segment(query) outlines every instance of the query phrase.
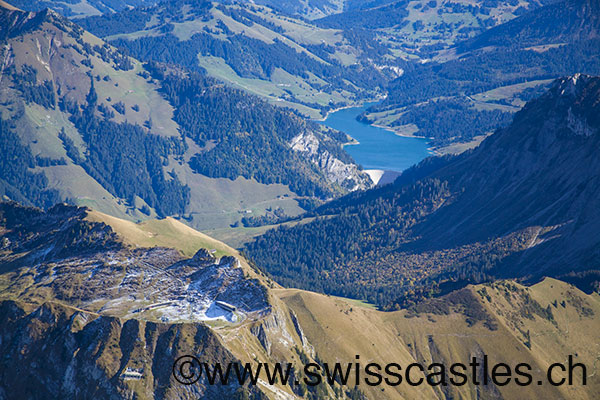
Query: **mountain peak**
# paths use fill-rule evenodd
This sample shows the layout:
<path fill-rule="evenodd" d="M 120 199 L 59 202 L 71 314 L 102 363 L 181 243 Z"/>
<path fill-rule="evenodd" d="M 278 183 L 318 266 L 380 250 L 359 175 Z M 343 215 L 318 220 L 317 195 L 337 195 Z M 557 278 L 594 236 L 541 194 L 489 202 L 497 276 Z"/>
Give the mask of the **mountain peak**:
<path fill-rule="evenodd" d="M 576 93 L 576 88 L 580 88 L 590 81 L 593 77 L 581 73 L 577 73 L 570 76 L 566 76 L 558 79 L 555 81 L 554 86 L 557 86 L 563 90 L 563 91 L 568 89 L 571 93 Z"/>
<path fill-rule="evenodd" d="M 39 28 L 42 23 L 49 21 L 48 17 L 52 17 L 51 21 L 61 20 L 65 23 L 72 24 L 71 22 L 57 13 L 49 9 L 45 9 L 37 12 L 29 11 L 24 11 L 14 7 L 0 0 L 0 39 L 12 38 L 33 30 Z"/>
<path fill-rule="evenodd" d="M 600 130 L 600 78 L 579 73 L 555 80 L 548 91 L 542 96 L 527 103 L 522 110 L 516 113 L 512 124 L 490 139 L 486 145 L 500 142 L 516 151 L 518 149 L 527 152 L 534 149 L 541 154 L 552 149 L 557 151 L 555 140 L 560 140 L 563 144 L 571 141 L 575 137 L 589 138 L 595 136 Z M 531 139 L 536 145 L 532 146 Z M 574 142 L 573 146 L 580 146 Z M 521 146 L 515 146 L 518 142 Z"/>
<path fill-rule="evenodd" d="M 0 0 L 0 8 L 5 9 L 12 11 L 21 11 L 21 10 L 9 4 L 4 1 Z"/>
<path fill-rule="evenodd" d="M 584 74 L 578 73 L 573 75 L 557 79 L 554 84 L 554 91 L 558 93 L 561 96 L 568 96 L 577 98 L 577 97 L 590 95 L 590 93 L 585 90 L 593 81 L 597 81 L 599 78 Z"/>
<path fill-rule="evenodd" d="M 546 115 L 553 119 L 557 117 L 562 118 L 569 130 L 579 136 L 589 137 L 597 133 L 600 129 L 600 77 L 594 77 L 584 74 L 578 73 L 573 75 L 557 79 L 547 94 L 535 102 L 546 108 Z"/>

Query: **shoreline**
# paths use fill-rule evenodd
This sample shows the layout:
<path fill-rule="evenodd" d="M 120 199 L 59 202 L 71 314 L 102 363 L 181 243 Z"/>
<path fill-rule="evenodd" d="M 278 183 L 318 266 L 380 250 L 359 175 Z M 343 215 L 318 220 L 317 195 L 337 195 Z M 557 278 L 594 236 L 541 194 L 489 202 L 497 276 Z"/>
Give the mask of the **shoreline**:
<path fill-rule="evenodd" d="M 361 107 L 361 105 L 349 105 L 341 107 L 340 107 L 327 111 L 324 117 L 317 119 L 313 119 L 313 121 L 318 122 L 324 122 L 330 115 L 330 114 L 350 108 Z"/>
<path fill-rule="evenodd" d="M 340 107 L 326 111 L 325 116 L 321 118 L 317 119 L 313 119 L 313 121 L 320 122 L 324 122 L 330 115 L 330 114 L 350 108 L 358 108 L 363 107 L 367 104 L 369 103 L 380 102 L 386 98 L 388 96 L 383 96 L 379 98 L 370 99 L 366 99 L 365 101 L 351 105 L 348 105 Z"/>
<path fill-rule="evenodd" d="M 391 132 L 397 136 L 401 137 L 419 139 L 423 139 L 429 141 L 429 142 L 433 140 L 431 137 L 419 136 L 413 134 L 409 134 L 401 133 L 393 128 L 377 124 L 368 124 L 370 125 L 387 131 Z M 439 152 L 437 147 L 433 146 L 426 147 L 430 154 L 440 156 L 445 154 L 443 152 Z"/>
<path fill-rule="evenodd" d="M 318 122 L 324 122 L 331 114 L 345 109 L 353 108 L 357 108 L 364 107 L 368 103 L 385 99 L 385 97 L 380 98 L 382 99 L 369 100 L 359 105 L 350 105 L 337 108 L 331 110 L 327 112 L 325 117 L 318 119 L 312 120 Z M 388 131 L 396 135 L 401 137 L 405 137 L 431 140 L 431 138 L 427 138 L 422 136 L 418 136 L 410 134 L 402 134 L 390 127 L 385 126 L 372 123 L 367 123 L 360 121 L 359 122 L 378 128 Z M 357 140 L 348 134 L 346 134 L 354 140 L 342 144 L 342 147 L 349 145 L 358 145 L 361 143 Z M 434 151 L 432 147 L 427 150 Z"/>
<path fill-rule="evenodd" d="M 428 139 L 427 137 L 421 136 L 417 136 L 413 134 L 409 134 L 401 133 L 393 128 L 382 125 L 376 124 L 368 124 L 370 125 L 393 133 L 397 136 L 402 137 L 413 138 Z"/>
<path fill-rule="evenodd" d="M 434 139 L 423 136 L 418 136 L 411 133 L 407 133 L 401 132 L 391 127 L 386 126 L 374 123 L 369 123 L 356 120 L 360 123 L 380 129 L 391 133 L 399 137 L 427 140 L 427 147 L 426 149 L 430 156 L 440 156 L 446 154 L 442 149 L 434 146 L 430 146 L 430 142 Z M 330 110 L 326 114 L 326 116 L 318 120 L 312 120 L 320 123 L 324 123 L 330 115 L 338 111 L 351 108 L 359 108 L 364 107 L 372 101 L 367 101 L 359 105 L 349 105 Z M 376 177 L 373 181 L 381 179 L 381 176 L 392 174 L 400 174 L 401 172 L 390 170 L 368 169 L 377 175 L 379 175 L 381 170 L 381 175 Z M 353 145 L 358 145 L 361 143 L 356 139 L 347 133 L 345 134 L 353 140 L 341 144 L 342 149 L 343 147 Z M 377 100 L 380 101 L 386 98 L 384 97 Z"/>
<path fill-rule="evenodd" d="M 353 139 L 353 141 L 345 142 L 347 143 L 342 143 L 342 148 L 346 146 L 357 145 L 361 144 L 360 143 L 359 141 L 352 137 L 347 134 L 345 134 Z"/>
<path fill-rule="evenodd" d="M 444 146 L 435 146 L 429 145 L 434 138 L 416 135 L 411 133 L 405 133 L 391 127 L 374 123 L 367 123 L 360 121 L 359 122 L 390 132 L 397 136 L 406 138 L 421 139 L 428 141 L 428 145 L 427 150 L 431 156 L 442 156 L 448 154 L 459 154 L 467 150 L 478 146 L 487 135 L 476 136 L 472 141 L 464 143 L 455 143 Z M 364 103 L 353 105 L 348 105 L 329 110 L 323 118 L 314 120 L 316 122 L 322 123 L 332 114 L 338 111 L 351 108 L 358 108 L 363 107 L 370 102 L 383 100 L 385 97 L 378 99 L 365 101 Z M 346 146 L 357 145 L 361 143 L 349 134 L 346 135 L 353 140 L 341 144 L 342 148 Z M 397 173 L 397 171 L 386 171 L 383 172 L 393 173 Z"/>

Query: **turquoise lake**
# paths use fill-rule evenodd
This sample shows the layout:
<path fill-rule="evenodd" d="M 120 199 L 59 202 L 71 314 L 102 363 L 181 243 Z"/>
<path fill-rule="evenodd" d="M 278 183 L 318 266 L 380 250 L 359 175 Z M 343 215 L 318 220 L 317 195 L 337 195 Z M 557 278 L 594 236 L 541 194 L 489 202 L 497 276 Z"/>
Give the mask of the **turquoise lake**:
<path fill-rule="evenodd" d="M 432 154 L 428 149 L 428 140 L 424 138 L 401 137 L 388 130 L 357 121 L 355 118 L 375 103 L 371 103 L 358 107 L 343 109 L 330 114 L 326 120 L 321 123 L 332 128 L 345 132 L 360 143 L 356 145 L 348 145 L 343 148 L 354 158 L 357 163 L 362 165 L 364 169 L 374 169 L 400 172 L 419 162 Z"/>

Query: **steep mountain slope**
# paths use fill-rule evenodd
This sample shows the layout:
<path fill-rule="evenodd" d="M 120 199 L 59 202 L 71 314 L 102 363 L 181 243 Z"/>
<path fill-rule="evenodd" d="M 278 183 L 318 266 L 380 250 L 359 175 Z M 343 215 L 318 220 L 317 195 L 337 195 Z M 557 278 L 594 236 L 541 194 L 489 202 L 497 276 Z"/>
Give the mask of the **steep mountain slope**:
<path fill-rule="evenodd" d="M 2 48 L 1 53 L 0 106 L 3 174 L 0 178 L 0 194 L 27 204 L 49 206 L 61 200 L 90 205 L 109 214 L 136 219 L 157 215 L 185 216 L 192 224 L 206 228 L 225 227 L 240 220 L 246 210 L 262 215 L 268 207 L 282 207 L 290 216 L 299 213 L 298 196 L 326 198 L 370 184 L 369 179 L 340 148 L 346 136 L 305 121 L 290 111 L 271 106 L 258 99 L 199 74 L 190 74 L 156 64 L 144 65 L 120 52 L 52 11 L 30 13 L 0 8 Z M 295 144 L 300 140 L 312 142 L 310 149 Z"/>
<path fill-rule="evenodd" d="M 175 225 L 168 219 L 134 227 L 128 222 L 94 212 L 63 205 L 44 211 L 0 202 L 0 349 L 3 355 L 0 365 L 1 394 L 5 398 L 117 398 L 132 397 L 144 399 L 207 398 L 267 398 L 272 399 L 373 398 L 398 399 L 423 397 L 479 399 L 536 397 L 593 399 L 598 396 L 600 385 L 593 377 L 596 370 L 600 299 L 597 294 L 587 295 L 568 284 L 550 279 L 528 288 L 511 282 L 472 286 L 439 299 L 432 300 L 400 312 L 384 313 L 351 301 L 292 289 L 283 289 L 256 272 L 233 250 L 221 244 L 221 249 L 230 255 L 215 261 L 204 247 L 206 237 Z M 172 375 L 174 359 L 185 354 L 196 355 L 206 362 L 280 362 L 293 364 L 295 377 L 302 381 L 301 369 L 306 362 L 351 363 L 359 353 L 361 362 L 400 363 L 403 367 L 413 362 L 469 362 L 472 356 L 488 355 L 490 362 L 530 363 L 534 379 L 544 379 L 544 371 L 552 362 L 563 362 L 570 353 L 587 366 L 588 386 L 580 385 L 581 372 L 574 374 L 574 386 L 473 385 L 439 387 L 406 385 L 371 387 L 362 380 L 356 389 L 353 376 L 343 387 L 339 382 L 311 387 L 304 385 L 269 385 L 263 380 L 254 386 L 209 385 L 204 375 L 197 384 L 183 387 Z M 190 303 L 197 311 L 175 310 L 176 306 L 206 296 L 213 305 L 204 315 L 197 309 L 204 301 Z M 161 246 L 184 233 L 178 249 L 133 247 L 146 244 L 151 236 L 154 245 Z M 233 314 L 214 303 L 221 298 L 239 307 Z M 176 289 L 176 296 L 169 305 L 162 295 Z M 134 309 L 142 296 L 148 299 L 143 309 Z M 176 250 L 196 251 L 191 260 Z M 218 270 L 214 280 L 197 279 Z M 188 286 L 179 286 L 181 278 L 188 280 Z M 425 377 L 415 370 L 414 379 Z M 476 372 L 481 380 L 484 370 Z M 139 230 L 149 233 L 145 239 Z"/>
<path fill-rule="evenodd" d="M 415 65 L 400 78 L 390 84 L 388 98 L 364 116 L 365 120 L 391 127 L 401 133 L 415 133 L 422 136 L 433 137 L 433 143 L 439 147 L 458 142 L 467 142 L 478 136 L 486 135 L 509 120 L 511 114 L 518 110 L 529 100 L 545 91 L 553 79 L 574 73 L 600 74 L 600 59 L 597 51 L 600 46 L 599 25 L 600 3 L 596 0 L 566 0 L 539 8 L 438 54 L 432 61 L 421 65 Z"/>
<path fill-rule="evenodd" d="M 245 2 L 228 1 L 215 3 L 205 2 L 195 3 L 193 7 L 181 0 L 160 3 L 156 6 L 91 17 L 81 21 L 86 29 L 124 48 L 139 59 L 173 62 L 194 69 L 200 68 L 234 86 L 262 96 L 275 104 L 291 106 L 306 115 L 321 118 L 328 110 L 380 96 L 387 81 L 399 77 L 407 67 L 408 60 L 429 58 L 439 50 L 516 16 L 525 10 L 538 7 L 541 2 L 472 2 L 390 1 L 346 2 L 343 6 L 346 11 L 312 22 L 290 17 L 282 9 L 289 11 L 291 3 L 301 7 L 312 7 L 302 2 L 268 4 L 271 8 Z M 321 7 L 330 7 L 325 1 Z"/>
<path fill-rule="evenodd" d="M 533 12 L 528 13 L 517 19 L 493 28 L 467 42 L 461 43 L 458 47 L 461 52 L 472 50 L 488 46 L 506 47 L 511 46 L 527 47 L 545 45 L 552 42 L 557 44 L 588 40 L 596 38 L 600 35 L 600 23 L 597 11 L 599 6 L 597 0 L 581 1 L 577 8 L 576 3 L 562 2 L 554 3 Z"/>
<path fill-rule="evenodd" d="M 235 87 L 260 95 L 274 104 L 289 106 L 312 118 L 322 118 L 327 110 L 373 98 L 380 94 L 381 88 L 389 79 L 397 77 L 393 69 L 387 67 L 384 59 L 377 65 L 371 58 L 380 59 L 388 52 L 367 35 L 357 36 L 337 29 L 321 29 L 307 22 L 287 16 L 266 7 L 241 3 L 223 4 L 200 1 L 179 0 L 162 2 L 152 7 L 138 8 L 114 14 L 87 18 L 80 21 L 86 29 L 120 47 L 125 48 L 134 56 L 143 61 L 157 61 L 177 64 L 192 70 L 203 70 Z"/>
<path fill-rule="evenodd" d="M 218 0 L 222 3 L 232 3 L 241 2 L 264 5 L 288 15 L 291 15 L 311 20 L 322 18 L 333 14 L 337 14 L 346 11 L 371 8 L 395 1 L 393 0 Z"/>
<path fill-rule="evenodd" d="M 347 5 L 348 0 L 241 0 L 244 2 L 263 5 L 273 8 L 289 15 L 300 16 L 309 19 L 314 19 L 341 12 Z M 235 2 L 226 0 L 222 3 Z"/>
<path fill-rule="evenodd" d="M 597 340 L 599 295 L 586 295 L 572 286 L 551 278 L 530 287 L 526 287 L 507 281 L 469 287 L 417 308 L 395 312 L 382 312 L 365 308 L 346 300 L 293 289 L 275 290 L 283 301 L 294 313 L 308 341 L 322 360 L 356 360 L 355 356 L 360 354 L 360 362 L 397 363 L 404 368 L 414 362 L 428 364 L 434 362 L 449 365 L 487 354 L 491 363 L 504 362 L 514 367 L 518 362 L 526 362 L 542 374 L 534 377 L 535 385 L 521 387 L 512 382 L 506 386 L 486 385 L 475 386 L 429 385 L 412 387 L 405 382 L 395 387 L 388 386 L 369 388 L 363 381 L 359 387 L 369 398 L 378 399 L 434 398 L 447 399 L 462 398 L 466 399 L 581 398 L 595 398 L 599 389 L 597 380 L 588 379 L 588 386 L 552 387 L 545 382 L 541 385 L 536 382 L 554 360 L 565 360 L 569 354 L 578 354 L 582 362 L 589 366 L 588 372 L 597 369 L 598 351 L 596 345 L 586 346 L 582 343 L 593 343 Z"/>
<path fill-rule="evenodd" d="M 600 142 L 600 79 L 582 75 L 557 80 L 550 91 L 528 104 L 518 113 L 510 126 L 495 133 L 474 150 L 460 156 L 430 159 L 407 171 L 392 185 L 349 196 L 325 205 L 316 214 L 323 217 L 303 226 L 271 231 L 247 247 L 249 255 L 282 283 L 370 300 L 386 307 L 395 307 L 436 291 L 439 286 L 459 286 L 469 282 L 501 277 L 513 277 L 533 281 L 545 276 L 560 277 L 577 283 L 587 290 L 597 289 L 599 284 L 600 242 L 595 232 L 600 228 L 598 209 L 600 164 L 596 153 Z"/>
<path fill-rule="evenodd" d="M 4 355 L 0 376 L 3 398 L 12 399 L 89 398 L 120 399 L 132 396 L 142 399 L 220 398 L 243 399 L 250 395 L 254 398 L 261 398 L 258 388 L 243 388 L 233 383 L 229 386 L 197 385 L 190 387 L 179 384 L 171 374 L 172 369 L 167 360 L 189 354 L 202 354 L 216 362 L 232 362 L 236 359 L 224 348 L 215 334 L 208 327 L 197 324 L 169 324 L 132 320 L 126 320 L 87 312 L 55 303 L 47 303 L 37 308 L 25 304 L 6 301 L 0 303 L 2 315 L 2 327 L 0 333 L 4 339 L 1 346 Z"/>
<path fill-rule="evenodd" d="M 153 3 L 140 7 L 78 20 L 86 29 L 120 47 L 142 61 L 154 60 L 182 65 L 189 69 L 204 71 L 234 87 L 259 95 L 273 104 L 289 106 L 313 118 L 321 118 L 332 109 L 381 97 L 388 81 L 414 69 L 413 61 L 426 62 L 441 51 L 458 42 L 540 6 L 547 1 L 514 2 L 510 1 L 494 1 L 476 2 L 459 0 L 450 2 L 377 0 L 366 2 L 290 2 L 200 1 L 179 0 Z M 476 118 L 475 124 L 487 128 L 495 126 L 503 116 L 496 110 L 492 112 L 472 112 L 470 118 Z M 312 22 L 288 15 L 315 11 L 332 15 Z M 428 128 L 409 121 L 403 133 L 412 133 L 416 124 L 424 131 Z M 395 113 L 387 118 L 377 116 L 378 122 L 389 125 L 389 120 Z M 454 108 L 464 109 L 468 104 L 454 104 Z"/>
<path fill-rule="evenodd" d="M 553 0 L 513 1 L 496 0 L 492 1 L 468 1 L 462 0 L 442 1 L 420 0 L 376 0 L 374 1 L 358 1 L 348 2 L 344 12 L 328 16 L 314 22 L 319 26 L 345 29 L 367 29 L 375 32 L 380 42 L 391 49 L 393 54 L 397 56 L 426 60 L 440 50 L 447 48 L 457 42 L 471 37 L 501 23 L 508 21 L 526 12 L 551 2 Z"/>
<path fill-rule="evenodd" d="M 38 0 L 13 0 L 12 3 L 22 9 L 30 11 L 40 11 L 46 8 L 50 8 L 68 17 L 82 17 L 109 13 L 121 11 L 124 9 L 140 6 L 153 5 L 160 2 L 159 0 L 66 0 L 60 1 Z M 274 8 L 288 15 L 293 15 L 311 19 L 323 17 L 332 13 L 340 12 L 354 1 L 341 0 L 231 0 L 218 0 L 219 3 L 229 4 L 238 2 L 244 2 L 253 4 L 264 5 Z"/>
<path fill-rule="evenodd" d="M 93 15 L 99 15 L 104 13 L 117 12 L 127 8 L 156 3 L 154 0 L 10 0 L 11 4 L 23 10 L 32 11 L 41 11 L 47 8 L 53 9 L 62 15 L 72 18 L 78 18 Z"/>

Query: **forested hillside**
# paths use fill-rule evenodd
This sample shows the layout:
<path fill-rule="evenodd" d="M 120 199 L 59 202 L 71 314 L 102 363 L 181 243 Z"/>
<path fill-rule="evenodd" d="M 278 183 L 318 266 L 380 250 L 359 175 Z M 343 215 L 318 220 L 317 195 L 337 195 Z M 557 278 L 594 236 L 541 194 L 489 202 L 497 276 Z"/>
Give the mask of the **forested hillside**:
<path fill-rule="evenodd" d="M 265 5 L 275 9 L 285 14 L 297 16 L 309 19 L 313 19 L 323 17 L 327 15 L 340 12 L 347 7 L 348 0 L 241 0 L 244 2 Z M 236 1 L 230 0 L 222 0 L 223 3 L 233 3 Z"/>
<path fill-rule="evenodd" d="M 61 200 L 90 205 L 115 215 L 138 219 L 156 215 L 185 217 L 193 224 L 209 224 L 213 227 L 223 227 L 241 219 L 245 209 L 255 210 L 259 216 L 272 206 L 283 207 L 287 213 L 295 215 L 302 211 L 295 197 L 327 198 L 370 185 L 369 179 L 340 148 L 347 138 L 303 119 L 292 111 L 270 105 L 259 98 L 229 87 L 201 73 L 155 63 L 144 65 L 88 33 L 81 28 L 52 11 L 30 13 L 1 8 L 3 48 L 0 138 L 3 144 L 1 194 L 8 198 L 44 207 Z M 318 144 L 313 153 L 293 146 L 294 140 L 311 137 Z"/>
<path fill-rule="evenodd" d="M 556 81 L 548 93 L 530 102 L 517 114 L 510 126 L 495 133 L 474 150 L 455 157 L 430 158 L 402 174 L 395 183 L 365 192 L 355 193 L 323 206 L 316 211 L 317 219 L 305 225 L 271 231 L 247 246 L 248 254 L 283 284 L 368 300 L 387 308 L 410 304 L 414 300 L 472 282 L 511 277 L 535 280 L 543 276 L 554 276 L 569 280 L 588 290 L 598 286 L 600 278 L 594 269 L 598 262 L 600 245 L 596 232 L 600 227 L 598 211 L 598 173 L 600 166 L 596 152 L 600 142 L 600 121 L 599 117 L 600 79 L 577 75 Z"/>
<path fill-rule="evenodd" d="M 47 8 L 53 9 L 61 14 L 70 18 L 78 18 L 93 15 L 116 12 L 131 7 L 135 7 L 155 3 L 155 0 L 66 0 L 62 1 L 48 0 L 11 0 L 10 4 L 23 10 L 32 11 L 41 11 Z"/>
<path fill-rule="evenodd" d="M 510 116 L 534 96 L 547 88 L 551 81 L 560 76 L 577 73 L 600 74 L 600 42 L 598 36 L 600 29 L 600 3 L 595 0 L 567 0 L 537 9 L 459 44 L 454 48 L 438 54 L 431 62 L 409 65 L 403 76 L 390 84 L 386 100 L 370 109 L 362 119 L 390 127 L 399 132 L 409 131 L 421 136 L 432 137 L 434 146 L 442 147 L 455 142 L 467 142 L 478 136 L 488 134 L 508 121 Z"/>
<path fill-rule="evenodd" d="M 179 125 L 183 134 L 206 149 L 192 156 L 189 165 L 195 172 L 209 177 L 236 179 L 239 175 L 266 184 L 282 183 L 299 195 L 320 198 L 327 198 L 358 187 L 365 187 L 366 182 L 349 177 L 336 182 L 339 186 L 331 186 L 323 177 L 318 165 L 312 163 L 301 153 L 293 150 L 290 146 L 292 139 L 310 133 L 319 138 L 319 150 L 348 163 L 354 163 L 341 149 L 341 141 L 312 122 L 304 120 L 294 114 L 266 104 L 262 100 L 247 95 L 241 91 L 230 89 L 200 74 L 193 73 L 184 79 L 167 73 L 156 64 L 147 66 L 153 78 L 160 81 L 166 97 L 176 110 L 174 119 Z"/>
<path fill-rule="evenodd" d="M 2 173 L 0 180 L 0 191 L 11 198 L 24 203 L 34 203 L 46 207 L 50 206 L 56 203 L 60 198 L 58 193 L 48 187 L 48 180 L 44 174 L 32 172 L 32 170 L 36 165 L 36 160 L 31 153 L 28 148 L 22 145 L 19 138 L 12 129 L 10 121 L 5 121 L 0 118 L 0 146 L 3 150 L 3 155 L 0 159 L 0 169 Z M 67 162 L 64 160 L 58 160 L 57 162 Z"/>
<path fill-rule="evenodd" d="M 451 1 L 429 0 L 372 0 L 370 1 L 346 1 L 344 12 L 330 15 L 314 22 L 320 26 L 344 29 L 366 29 L 375 34 L 380 42 L 390 49 L 393 54 L 408 59 L 428 59 L 441 50 L 445 49 L 462 40 L 467 39 L 534 9 L 552 2 L 552 0 L 513 1 L 499 0 L 473 1 L 455 0 Z"/>
<path fill-rule="evenodd" d="M 266 7 L 241 3 L 221 4 L 202 1 L 177 0 L 162 2 L 153 7 L 139 8 L 87 18 L 80 21 L 87 30 L 102 37 L 141 60 L 175 64 L 197 72 L 202 71 L 233 86 L 264 97 L 272 103 L 291 106 L 310 117 L 322 117 L 326 111 L 339 106 L 357 103 L 381 94 L 383 86 L 397 75 L 389 66 L 376 64 L 377 62 L 395 65 L 392 60 L 382 61 L 388 51 L 376 41 L 374 36 L 367 33 L 348 30 L 319 28 L 305 21 L 292 18 Z"/>
<path fill-rule="evenodd" d="M 84 28 L 114 44 L 140 60 L 163 62 L 182 66 L 193 71 L 204 72 L 232 86 L 260 96 L 273 104 L 291 107 L 310 118 L 323 118 L 328 111 L 344 106 L 359 104 L 386 95 L 388 82 L 428 61 L 455 44 L 545 4 L 546 0 L 524 1 L 446 2 L 422 0 L 324 1 L 247 2 L 241 1 L 167 1 L 145 2 L 132 9 L 120 4 L 102 15 L 92 15 L 78 20 Z M 430 113 L 415 106 L 406 113 L 396 110 L 390 115 L 372 115 L 363 119 L 394 127 L 403 133 L 421 129 L 419 134 L 439 138 L 437 146 L 461 139 L 460 126 L 453 126 L 448 133 L 444 127 L 426 127 L 417 124 Z M 514 108 L 474 107 L 457 100 L 449 105 L 466 114 L 475 108 L 475 115 L 466 118 L 478 128 L 472 137 L 484 133 L 508 120 L 508 115 Z M 438 111 L 453 119 L 453 114 L 442 109 Z"/>

